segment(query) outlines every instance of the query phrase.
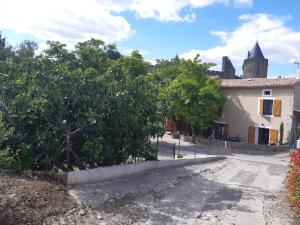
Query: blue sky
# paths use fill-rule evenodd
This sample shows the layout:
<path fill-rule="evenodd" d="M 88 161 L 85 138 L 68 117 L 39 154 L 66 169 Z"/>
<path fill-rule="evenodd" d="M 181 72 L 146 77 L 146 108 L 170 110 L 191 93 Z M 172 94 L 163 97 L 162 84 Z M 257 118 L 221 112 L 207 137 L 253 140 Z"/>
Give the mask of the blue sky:
<path fill-rule="evenodd" d="M 237 70 L 238 75 L 242 74 L 241 66 L 248 50 L 252 50 L 257 38 L 259 42 L 265 57 L 269 59 L 269 77 L 279 75 L 292 76 L 297 66 L 292 62 L 300 60 L 300 22 L 300 16 L 298 12 L 300 7 L 300 1 L 290 0 L 182 0 L 89 0 L 82 1 L 78 0 L 29 0 L 25 1 L 11 0 L 0 0 L 1 5 L 0 12 L 0 30 L 12 45 L 16 45 L 26 38 L 40 43 L 40 49 L 44 49 L 46 40 L 57 40 L 67 44 L 70 49 L 75 43 L 89 39 L 90 37 L 99 38 L 107 42 L 116 43 L 120 51 L 124 54 L 128 54 L 135 49 L 139 49 L 145 59 L 152 62 L 156 59 L 169 59 L 177 54 L 183 58 L 193 58 L 198 52 L 203 61 L 216 63 L 218 65 L 213 69 L 219 69 L 222 56 L 226 55 L 230 57 Z"/>

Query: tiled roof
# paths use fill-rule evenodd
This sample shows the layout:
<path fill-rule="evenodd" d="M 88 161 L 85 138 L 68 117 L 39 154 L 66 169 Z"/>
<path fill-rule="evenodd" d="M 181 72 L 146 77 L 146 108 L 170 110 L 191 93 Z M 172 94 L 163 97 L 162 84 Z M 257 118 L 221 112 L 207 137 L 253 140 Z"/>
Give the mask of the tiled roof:
<path fill-rule="evenodd" d="M 227 79 L 222 80 L 221 88 L 253 88 L 258 87 L 256 88 L 265 87 L 286 87 L 293 86 L 297 83 L 300 82 L 300 80 L 294 77 L 292 78 L 259 78 L 239 79 Z"/>

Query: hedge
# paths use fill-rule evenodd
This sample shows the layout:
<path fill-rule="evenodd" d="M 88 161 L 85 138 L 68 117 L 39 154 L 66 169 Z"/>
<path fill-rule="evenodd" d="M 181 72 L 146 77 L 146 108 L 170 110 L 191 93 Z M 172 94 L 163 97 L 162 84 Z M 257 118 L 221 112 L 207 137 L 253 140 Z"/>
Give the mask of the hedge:
<path fill-rule="evenodd" d="M 297 149 L 290 154 L 290 163 L 288 173 L 286 180 L 286 186 L 288 194 L 288 198 L 292 205 L 292 207 L 294 207 L 299 214 L 300 212 L 300 149 Z"/>

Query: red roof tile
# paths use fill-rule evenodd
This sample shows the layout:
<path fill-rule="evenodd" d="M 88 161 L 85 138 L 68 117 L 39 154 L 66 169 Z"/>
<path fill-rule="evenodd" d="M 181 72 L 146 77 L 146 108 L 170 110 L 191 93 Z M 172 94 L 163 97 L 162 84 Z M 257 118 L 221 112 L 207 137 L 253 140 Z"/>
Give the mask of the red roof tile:
<path fill-rule="evenodd" d="M 293 86 L 297 83 L 300 82 L 300 80 L 294 77 L 292 78 L 259 78 L 239 79 L 226 79 L 222 80 L 221 88 L 254 88 L 281 87 L 288 87 Z"/>

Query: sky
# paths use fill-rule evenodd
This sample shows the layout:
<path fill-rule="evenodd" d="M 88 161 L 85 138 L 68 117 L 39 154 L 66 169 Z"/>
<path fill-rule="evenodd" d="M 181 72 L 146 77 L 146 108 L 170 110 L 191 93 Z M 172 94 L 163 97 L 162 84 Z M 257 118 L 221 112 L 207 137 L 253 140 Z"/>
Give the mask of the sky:
<path fill-rule="evenodd" d="M 0 0 L 0 31 L 7 39 L 11 45 L 16 46 L 24 40 L 32 40 L 39 43 L 40 50 L 45 49 L 47 40 L 55 40 L 67 44 L 68 48 L 72 49 L 76 43 L 93 38 L 101 39 L 108 43 L 115 43 L 121 53 L 126 55 L 137 49 L 143 55 L 144 59 L 154 63 L 156 59 L 171 59 L 177 54 L 180 58 L 193 59 L 198 53 L 203 62 L 211 62 L 217 64 L 213 69 L 220 70 L 222 56 L 229 56 L 235 66 L 237 75 L 242 75 L 242 65 L 248 51 L 252 49 L 257 40 L 265 57 L 269 59 L 268 77 L 283 76 L 294 76 L 297 66 L 294 62 L 300 61 L 300 18 L 299 10 L 300 6 L 300 1 L 296 0 L 164 0 L 51 0 Z"/>

